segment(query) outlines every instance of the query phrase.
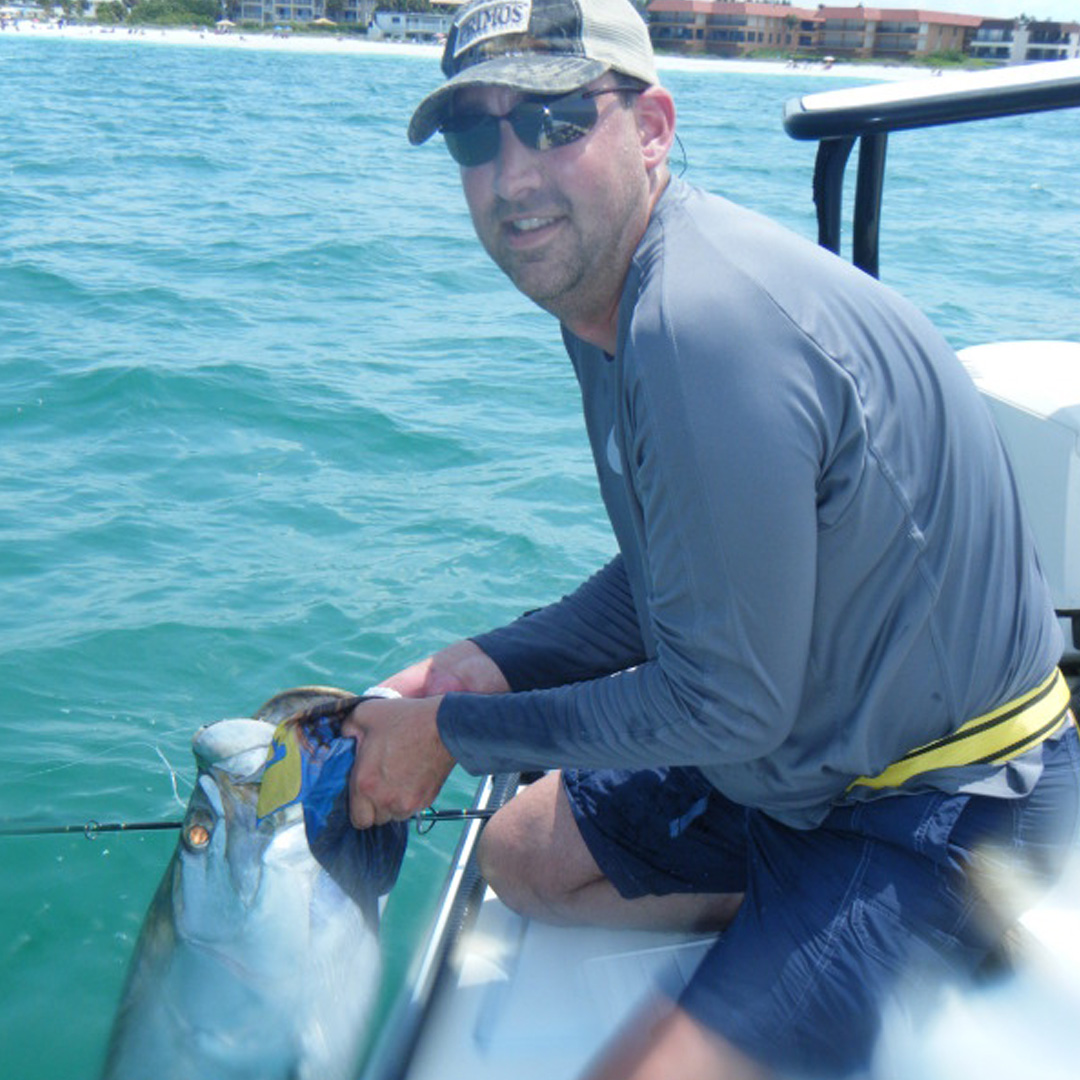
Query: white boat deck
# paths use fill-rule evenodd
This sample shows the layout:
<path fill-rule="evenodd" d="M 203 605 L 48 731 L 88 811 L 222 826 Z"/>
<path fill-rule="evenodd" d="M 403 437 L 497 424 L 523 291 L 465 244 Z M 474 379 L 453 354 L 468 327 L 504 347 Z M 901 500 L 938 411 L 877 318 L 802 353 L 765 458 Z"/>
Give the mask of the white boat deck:
<path fill-rule="evenodd" d="M 579 1074 L 604 1043 L 642 1004 L 660 995 L 675 995 L 684 986 L 708 947 L 710 938 L 685 935 L 552 927 L 522 919 L 506 908 L 488 891 L 473 929 L 462 936 L 450 957 L 450 982 L 434 1004 L 408 1075 L 416 1080 L 484 1080 L 489 1077 L 512 1077 L 516 1080 L 567 1080 Z"/>
<path fill-rule="evenodd" d="M 710 944 L 710 937 L 671 934 L 551 927 L 517 917 L 488 892 L 473 929 L 462 935 L 448 960 L 449 970 L 431 1007 L 407 1075 L 409 1080 L 565 1080 L 580 1076 L 607 1040 L 651 999 L 675 996 L 684 987 Z M 1012 978 L 966 995 L 957 990 L 946 995 L 939 1018 L 921 1026 L 916 1038 L 906 1009 L 890 1012 L 873 1077 L 888 1080 L 956 1080 L 946 1064 L 966 1046 L 969 1053 L 978 1048 L 985 1022 L 1000 1023 L 1003 1015 L 1042 1034 L 1037 1046 L 1026 1049 L 1048 1079 L 1071 1080 L 1080 1048 L 1080 1028 L 1061 1026 L 1062 1013 L 1073 1015 L 1080 1004 L 1080 908 L 1075 900 L 1080 888 L 1080 868 L 1075 867 L 1057 887 L 1021 919 L 1027 937 L 1025 961 Z M 985 1062 L 979 1080 L 1004 1080 L 1018 1075 Z M 1048 1013 L 1046 1001 L 1057 1003 Z"/>

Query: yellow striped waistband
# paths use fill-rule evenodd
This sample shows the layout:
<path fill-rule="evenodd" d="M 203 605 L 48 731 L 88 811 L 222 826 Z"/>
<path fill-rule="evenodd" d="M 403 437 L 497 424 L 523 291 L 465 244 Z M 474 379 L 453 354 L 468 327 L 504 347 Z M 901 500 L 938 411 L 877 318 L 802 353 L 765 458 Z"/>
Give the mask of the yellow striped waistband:
<path fill-rule="evenodd" d="M 1058 668 L 1036 688 L 991 711 L 967 722 L 951 734 L 912 750 L 875 777 L 861 777 L 852 782 L 848 790 L 857 786 L 877 789 L 900 786 L 917 775 L 934 770 L 977 764 L 1001 764 L 1018 756 L 1058 732 L 1069 719 L 1070 691 L 1062 672 Z"/>

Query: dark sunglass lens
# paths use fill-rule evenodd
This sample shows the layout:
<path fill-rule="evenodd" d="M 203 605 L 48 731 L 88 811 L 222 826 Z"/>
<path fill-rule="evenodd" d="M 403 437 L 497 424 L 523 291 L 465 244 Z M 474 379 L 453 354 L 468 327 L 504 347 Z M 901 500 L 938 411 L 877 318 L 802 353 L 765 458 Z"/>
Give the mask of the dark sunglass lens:
<path fill-rule="evenodd" d="M 544 144 L 541 149 L 550 150 L 573 143 L 591 132 L 596 124 L 597 113 L 596 104 L 592 98 L 575 95 L 558 98 L 548 106 L 548 120 L 544 128 Z"/>
<path fill-rule="evenodd" d="M 550 101 L 546 107 L 542 141 L 537 147 L 542 150 L 560 147 L 581 139 L 595 126 L 598 116 L 597 106 L 593 98 L 585 98 L 580 93 Z"/>
<path fill-rule="evenodd" d="M 519 103 L 507 116 L 518 139 L 525 145 L 533 149 L 543 151 L 566 145 L 585 136 L 595 124 L 598 114 L 594 101 L 583 97 L 579 91 L 565 97 L 528 99 Z"/>
<path fill-rule="evenodd" d="M 525 99 L 517 104 L 506 116 L 518 140 L 524 145 L 532 149 L 542 149 L 546 116 L 546 105 L 543 100 Z"/>
<path fill-rule="evenodd" d="M 493 160 L 498 153 L 499 141 L 499 119 L 486 114 L 463 114 L 450 118 L 442 124 L 441 130 L 449 152 L 458 164 L 468 167 L 480 165 Z"/>

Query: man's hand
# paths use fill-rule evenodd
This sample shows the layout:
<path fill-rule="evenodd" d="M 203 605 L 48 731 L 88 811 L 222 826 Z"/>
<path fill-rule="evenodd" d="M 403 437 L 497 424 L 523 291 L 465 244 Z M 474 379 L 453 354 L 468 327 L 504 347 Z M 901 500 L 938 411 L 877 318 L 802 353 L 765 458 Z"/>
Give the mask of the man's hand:
<path fill-rule="evenodd" d="M 357 706 L 342 725 L 342 734 L 356 739 L 357 751 L 349 782 L 349 807 L 352 826 L 362 829 L 396 820 L 405 820 L 433 803 L 454 766 L 454 760 L 440 739 L 436 723 L 436 716 L 441 697 L 371 700 Z"/>
<path fill-rule="evenodd" d="M 343 735 L 356 738 L 357 752 L 349 783 L 350 819 L 359 830 L 394 820 L 405 820 L 433 803 L 455 764 L 439 735 L 436 722 L 437 710 L 445 692 L 502 693 L 511 689 L 497 666 L 474 642 L 462 640 L 388 678 L 380 684 L 401 694 L 401 699 L 370 700 L 356 707 L 342 726 Z"/>
<path fill-rule="evenodd" d="M 381 685 L 395 690 L 406 698 L 428 697 L 452 692 L 493 693 L 507 693 L 510 688 L 498 667 L 477 645 L 467 639 L 454 644 L 386 679 Z"/>

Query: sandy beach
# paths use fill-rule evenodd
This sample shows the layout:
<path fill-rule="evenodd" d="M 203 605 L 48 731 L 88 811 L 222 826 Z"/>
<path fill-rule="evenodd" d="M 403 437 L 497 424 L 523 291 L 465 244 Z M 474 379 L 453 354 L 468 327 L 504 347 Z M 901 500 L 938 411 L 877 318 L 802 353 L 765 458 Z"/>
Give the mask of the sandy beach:
<path fill-rule="evenodd" d="M 95 41 L 112 44 L 137 42 L 151 44 L 274 51 L 314 54 L 374 54 L 439 58 L 442 46 L 424 44 L 368 40 L 360 37 L 323 34 L 283 34 L 246 32 L 236 29 L 226 33 L 217 33 L 213 29 L 167 28 L 133 28 L 90 25 L 59 25 L 22 19 L 7 25 L 0 38 L 31 37 Z M 931 69 L 888 65 L 803 63 L 796 66 L 779 60 L 725 59 L 710 57 L 683 57 L 659 55 L 656 60 L 659 70 L 708 70 L 777 75 L 819 75 L 826 78 L 856 78 L 881 81 L 893 81 L 929 77 Z"/>

